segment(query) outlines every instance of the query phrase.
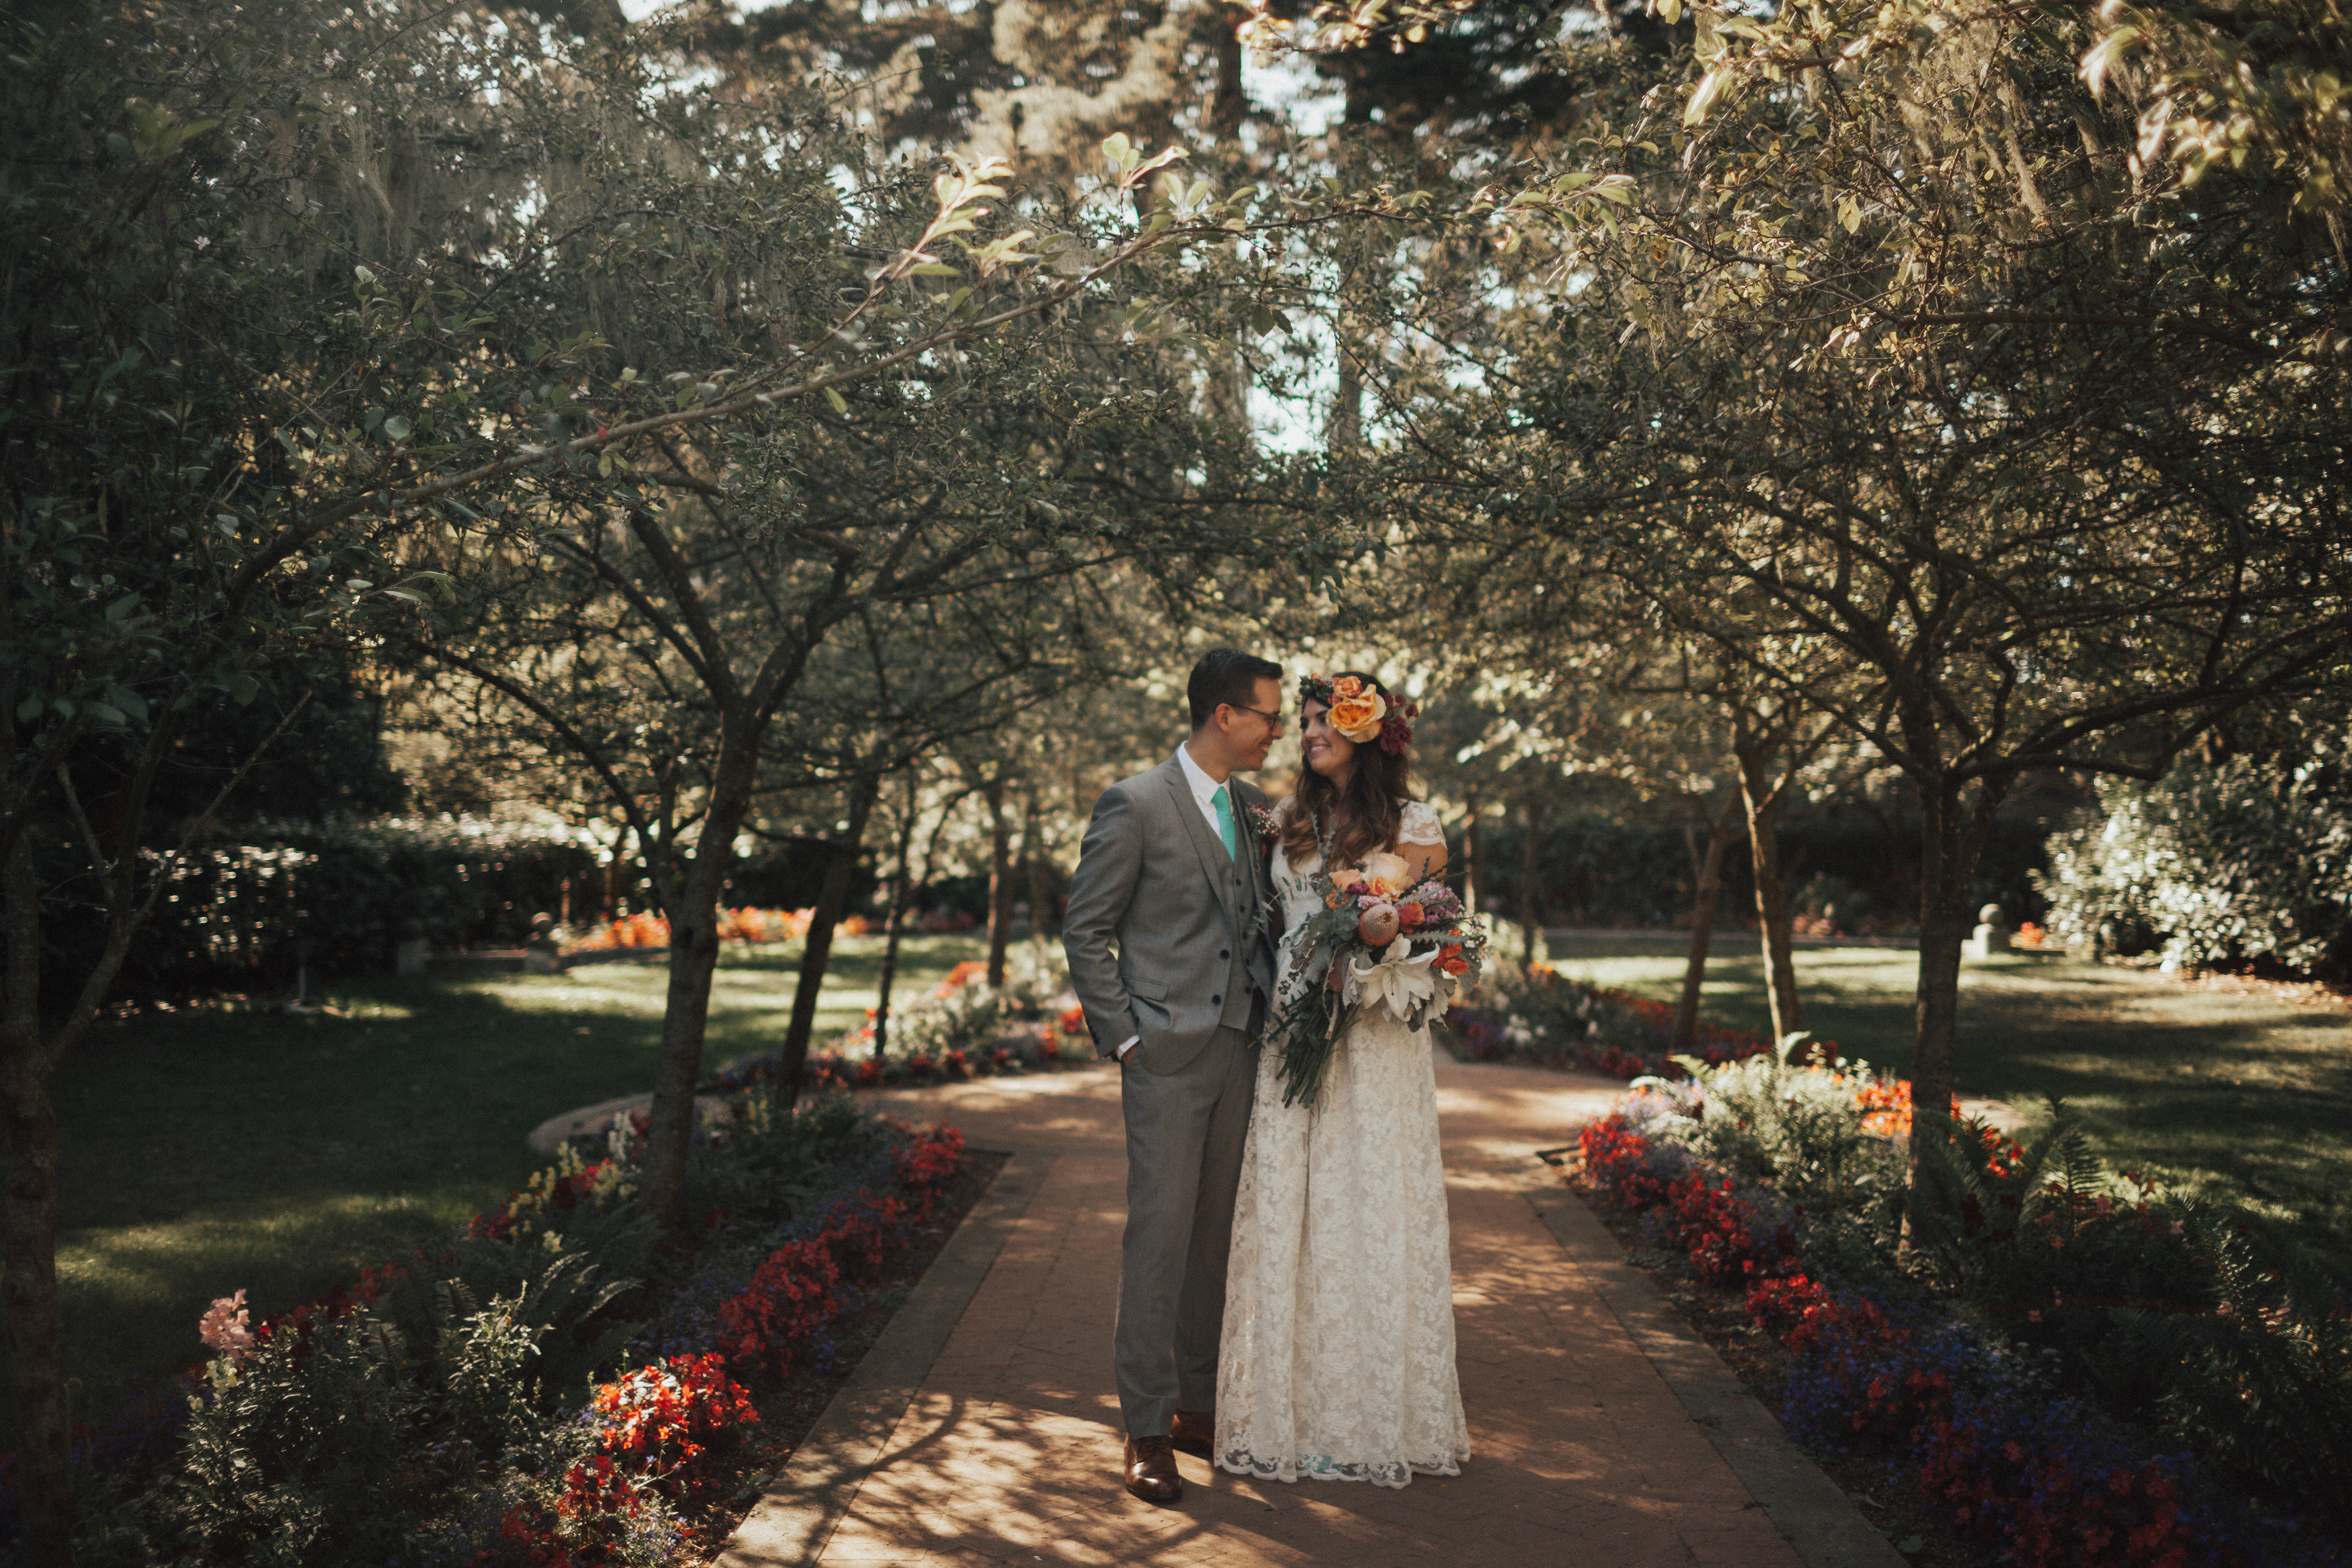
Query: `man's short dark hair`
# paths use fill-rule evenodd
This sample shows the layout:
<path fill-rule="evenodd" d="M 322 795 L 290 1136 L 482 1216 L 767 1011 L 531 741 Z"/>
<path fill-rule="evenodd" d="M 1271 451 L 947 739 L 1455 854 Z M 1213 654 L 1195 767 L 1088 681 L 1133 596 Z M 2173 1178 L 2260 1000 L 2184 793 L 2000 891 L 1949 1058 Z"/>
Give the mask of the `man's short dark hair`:
<path fill-rule="evenodd" d="M 1282 667 L 1262 658 L 1238 650 L 1221 648 L 1205 653 L 1195 665 L 1189 679 L 1187 692 L 1192 729 L 1196 731 L 1207 725 L 1220 705 L 1255 707 L 1256 683 L 1263 679 L 1282 680 Z"/>

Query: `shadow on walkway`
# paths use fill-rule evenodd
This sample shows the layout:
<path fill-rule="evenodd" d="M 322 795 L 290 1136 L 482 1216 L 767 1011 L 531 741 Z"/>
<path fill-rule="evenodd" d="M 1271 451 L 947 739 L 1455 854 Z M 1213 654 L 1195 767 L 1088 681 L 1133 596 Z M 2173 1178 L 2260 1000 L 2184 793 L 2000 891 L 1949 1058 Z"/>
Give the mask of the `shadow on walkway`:
<path fill-rule="evenodd" d="M 1036 1179 L 997 1252 L 927 1366 L 909 1369 L 908 1394 L 816 1519 L 786 1473 L 722 1562 L 737 1567 L 814 1559 L 826 1565 L 1028 1563 L 1339 1564 L 1351 1568 L 1467 1563 L 1799 1568 L 1807 1562 L 1690 1411 L 1621 1315 L 1594 1271 L 1622 1268 L 1548 1221 L 1538 1206 L 1565 1195 L 1533 1152 L 1566 1142 L 1621 1091 L 1614 1082 L 1519 1068 L 1457 1064 L 1441 1056 L 1437 1070 L 1448 1175 L 1460 1377 L 1475 1453 L 1458 1479 L 1420 1478 L 1402 1490 L 1340 1482 L 1260 1483 L 1182 1458 L 1188 1494 L 1179 1506 L 1155 1509 L 1118 1487 L 1120 1436 L 1110 1371 L 1125 1174 L 1116 1079 L 1108 1070 L 962 1085 L 878 1097 L 896 1115 L 956 1123 L 974 1146 L 1014 1148 Z M 1864 1526 L 1853 1564 L 1901 1562 Z M 805 1514 L 790 1531 L 773 1528 L 794 1507 Z"/>

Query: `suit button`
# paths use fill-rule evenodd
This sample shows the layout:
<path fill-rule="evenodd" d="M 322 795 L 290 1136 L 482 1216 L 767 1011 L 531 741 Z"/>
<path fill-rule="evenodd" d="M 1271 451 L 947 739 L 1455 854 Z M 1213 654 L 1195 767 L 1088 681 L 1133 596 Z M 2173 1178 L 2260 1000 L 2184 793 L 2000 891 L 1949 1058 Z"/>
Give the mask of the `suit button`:
<path fill-rule="evenodd" d="M 1220 956 L 1221 960 L 1225 960 L 1230 958 L 1230 952 L 1221 950 Z"/>
<path fill-rule="evenodd" d="M 1212 1000 L 1213 1005 L 1221 1005 L 1222 1002 L 1222 997 L 1218 995 L 1213 995 Z"/>

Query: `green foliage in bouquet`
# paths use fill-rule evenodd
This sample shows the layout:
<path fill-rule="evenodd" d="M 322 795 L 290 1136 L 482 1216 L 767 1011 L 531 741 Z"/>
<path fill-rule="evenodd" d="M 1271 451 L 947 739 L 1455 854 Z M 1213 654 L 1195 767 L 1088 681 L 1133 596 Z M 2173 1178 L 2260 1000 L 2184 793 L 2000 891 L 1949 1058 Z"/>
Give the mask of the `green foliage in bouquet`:
<path fill-rule="evenodd" d="M 1338 1044 L 1357 1023 L 1366 1004 L 1366 983 L 1357 965 L 1417 964 L 1432 984 L 1416 995 L 1403 1019 L 1408 1028 L 1419 1029 L 1439 1012 L 1458 980 L 1475 985 L 1487 941 L 1483 925 L 1442 882 L 1433 879 L 1403 888 L 1406 862 L 1393 855 L 1372 855 L 1363 867 L 1346 868 L 1344 884 L 1328 870 L 1332 841 L 1327 833 L 1310 884 L 1324 906 L 1298 928 L 1288 984 L 1268 1026 L 1265 1042 L 1278 1052 L 1285 1104 L 1317 1104 Z"/>

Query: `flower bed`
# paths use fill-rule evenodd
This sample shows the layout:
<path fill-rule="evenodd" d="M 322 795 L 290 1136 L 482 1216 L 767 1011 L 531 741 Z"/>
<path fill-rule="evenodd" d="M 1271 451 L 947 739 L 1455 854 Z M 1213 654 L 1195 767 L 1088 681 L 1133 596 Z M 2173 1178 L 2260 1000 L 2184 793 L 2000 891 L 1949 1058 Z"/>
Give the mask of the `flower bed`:
<path fill-rule="evenodd" d="M 1902 1150 L 1881 1131 L 1908 1090 L 1855 1070 L 1790 1068 L 1765 1058 L 1701 1074 L 1698 1083 L 1643 1086 L 1579 1138 L 1583 1181 L 1702 1284 L 1728 1290 L 1786 1357 L 1779 1415 L 1792 1437 L 1813 1449 L 1895 1466 L 1946 1527 L 1993 1542 L 2022 1568 L 2083 1564 L 2346 1563 L 2347 1492 L 2339 1483 L 2352 1427 L 2351 1336 L 2343 1284 L 2298 1273 L 2247 1215 L 2224 1215 L 2102 1173 L 2067 1113 L 2030 1150 L 1980 1126 L 1955 1124 L 1939 1179 L 1954 1196 L 1946 1217 L 1916 1222 L 1907 1252 L 1895 1249 Z"/>
<path fill-rule="evenodd" d="M 814 915 L 813 907 L 792 910 L 747 907 L 719 910 L 719 940 L 750 944 L 799 941 L 805 937 Z M 667 948 L 671 939 L 667 918 L 656 913 L 641 912 L 600 921 L 564 943 L 565 952 L 583 952 Z M 849 915 L 837 923 L 836 933 L 846 937 L 866 934 L 871 924 L 864 916 Z"/>
<path fill-rule="evenodd" d="M 866 1308 L 870 1289 L 962 1166 L 962 1139 L 950 1127 L 919 1131 L 861 1113 L 838 1095 L 787 1111 L 755 1091 L 698 1138 L 687 1177 L 688 1211 L 698 1216 L 689 1251 L 654 1257 L 652 1223 L 636 1204 L 641 1142 L 623 1127 L 597 1159 L 568 1148 L 553 1167 L 445 1240 L 362 1275 L 320 1300 L 255 1323 L 240 1292 L 215 1302 L 198 1329 L 214 1358 L 187 1375 L 184 1399 L 77 1436 L 76 1489 L 81 1537 L 108 1562 L 381 1561 L 452 1567 L 669 1563 L 709 1550 L 703 1529 L 722 1529 L 762 1399 L 801 1366 L 829 1367 L 839 1354 L 835 1326 Z M 13 1497 L 0 1470 L 0 1548 L 13 1531 Z"/>
<path fill-rule="evenodd" d="M 1642 1077 L 1683 1078 L 1685 1069 L 1670 1057 L 1675 1009 L 1666 1004 L 1619 990 L 1591 986 L 1560 975 L 1548 965 L 1536 964 L 1523 976 L 1506 974 L 1446 1013 L 1451 1046 L 1457 1058 L 1476 1061 L 1519 1061 L 1539 1066 L 1590 1071 L 1627 1080 Z M 1741 1060 L 1771 1050 L 1772 1042 L 1763 1034 L 1702 1024 L 1689 1055 L 1712 1066 Z M 1836 1046 L 1826 1043 L 1815 1048 L 1834 1061 Z"/>
<path fill-rule="evenodd" d="M 875 1054 L 876 1010 L 827 1050 L 812 1052 L 803 1068 L 803 1086 L 813 1090 L 895 1088 L 1095 1065 L 1099 1061 L 1081 1008 L 1058 966 L 1026 949 L 1008 963 L 1005 985 L 993 989 L 984 982 L 985 965 L 973 960 L 957 964 L 932 993 L 893 1016 L 888 1051 Z M 712 1080 L 723 1093 L 778 1080 L 783 1067 L 780 1049 L 731 1065 Z"/>

